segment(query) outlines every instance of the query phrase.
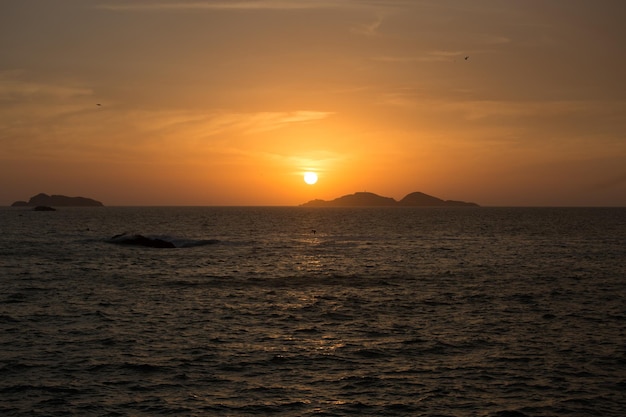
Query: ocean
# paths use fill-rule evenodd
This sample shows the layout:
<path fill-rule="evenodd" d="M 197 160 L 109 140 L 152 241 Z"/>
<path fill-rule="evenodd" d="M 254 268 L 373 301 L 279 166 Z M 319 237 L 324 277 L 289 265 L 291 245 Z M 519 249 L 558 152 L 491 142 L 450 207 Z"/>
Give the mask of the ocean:
<path fill-rule="evenodd" d="M 0 416 L 477 416 L 513 417 L 534 416 L 625 416 L 626 404 L 626 208 L 381 208 L 227 207 L 103 207 L 99 208 L 60 208 L 54 212 L 38 212 L 22 208 L 0 208 Z M 173 248 L 130 245 L 135 235 L 172 244 Z"/>

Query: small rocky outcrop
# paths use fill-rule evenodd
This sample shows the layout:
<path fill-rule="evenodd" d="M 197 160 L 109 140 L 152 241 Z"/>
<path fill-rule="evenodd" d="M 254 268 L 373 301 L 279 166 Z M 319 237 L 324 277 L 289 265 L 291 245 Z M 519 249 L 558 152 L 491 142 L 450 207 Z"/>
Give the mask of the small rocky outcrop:
<path fill-rule="evenodd" d="M 199 239 L 168 236 L 169 235 L 148 236 L 138 233 L 123 232 L 125 233 L 118 234 L 106 240 L 109 243 L 128 246 L 139 246 L 157 248 L 189 248 L 210 245 L 214 245 L 220 243 L 220 241 L 216 239 Z"/>
<path fill-rule="evenodd" d="M 175 248 L 176 246 L 172 242 L 157 238 L 151 238 L 144 236 L 140 234 L 128 234 L 124 233 L 119 235 L 113 236 L 109 241 L 109 242 L 121 245 L 129 245 L 149 247 L 156 248 Z"/>
<path fill-rule="evenodd" d="M 30 198 L 29 202 L 21 201 L 17 201 L 12 204 L 12 207 L 28 207 L 30 206 L 35 207 L 39 206 L 58 207 L 66 207 L 70 206 L 83 207 L 99 207 L 104 206 L 102 202 L 90 198 L 82 197 L 70 197 L 62 195 L 48 195 L 44 193 L 40 193 Z"/>

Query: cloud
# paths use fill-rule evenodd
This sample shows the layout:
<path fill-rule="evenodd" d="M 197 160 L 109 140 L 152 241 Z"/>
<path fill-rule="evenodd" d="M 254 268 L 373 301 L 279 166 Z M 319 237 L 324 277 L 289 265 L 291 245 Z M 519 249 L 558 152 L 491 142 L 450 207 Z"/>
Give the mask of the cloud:
<path fill-rule="evenodd" d="M 15 71 L 7 71 L 5 72 L 0 72 L 0 100 L 17 100 L 26 98 L 47 99 L 64 99 L 83 96 L 90 96 L 94 93 L 91 89 L 73 86 L 33 81 L 24 81 L 19 78 L 19 73 Z"/>
<path fill-rule="evenodd" d="M 477 36 L 477 43 L 489 45 L 502 45 L 511 43 L 512 39 L 510 37 L 499 35 L 495 35 L 483 34 Z"/>
<path fill-rule="evenodd" d="M 134 2 L 118 1 L 113 0 L 96 5 L 96 9 L 118 12 L 156 12 L 179 11 L 291 11 L 305 10 L 336 9 L 370 10 L 381 11 L 399 7 L 404 7 L 412 5 L 412 0 L 281 0 L 264 0 L 194 1 L 153 0 L 141 3 Z M 367 32 L 375 31 L 380 24 L 379 20 L 359 28 Z"/>
<path fill-rule="evenodd" d="M 623 110 L 625 103 L 617 102 L 607 102 L 576 100 L 556 100 L 522 101 L 478 100 L 469 100 L 467 101 L 454 101 L 440 102 L 439 108 L 452 112 L 457 112 L 463 115 L 464 119 L 469 121 L 486 119 L 494 117 L 516 118 L 531 117 L 542 117 L 547 118 L 560 116 L 577 117 L 596 117 L 607 116 Z"/>
<path fill-rule="evenodd" d="M 135 120 L 136 126 L 143 130 L 166 132 L 178 131 L 183 130 L 189 133 L 194 132 L 193 136 L 200 136 L 209 137 L 225 132 L 236 132 L 246 134 L 264 132 L 279 129 L 288 125 L 314 121 L 326 118 L 333 114 L 329 112 L 313 111 L 271 112 L 238 113 L 226 112 L 214 112 L 206 113 L 198 112 L 192 113 L 180 111 L 161 111 L 157 112 L 135 112 L 129 120 Z"/>
<path fill-rule="evenodd" d="M 244 130 L 248 133 L 253 133 L 265 131 L 274 130 L 289 124 L 307 122 L 319 120 L 329 117 L 333 113 L 314 111 L 297 111 L 293 112 L 265 112 L 254 114 L 250 117 L 241 118 L 245 128 Z"/>
<path fill-rule="evenodd" d="M 69 121 L 84 117 L 85 113 L 96 108 L 92 89 L 75 85 L 71 83 L 38 81 L 25 79 L 25 75 L 20 71 L 5 71 L 0 73 L 0 120 L 0 142 L 4 146 L 0 154 L 15 153 L 21 153 L 25 150 L 36 152 L 46 143 L 58 137 L 59 141 L 65 141 L 64 136 L 58 132 L 69 133 L 73 130 L 77 130 L 76 126 L 71 126 Z"/>
<path fill-rule="evenodd" d="M 111 101 L 101 107 L 97 106 L 92 89 L 65 83 L 56 83 L 25 79 L 23 74 L 14 72 L 0 72 L 0 103 L 5 104 L 0 107 L 0 156 L 6 157 L 27 154 L 51 156 L 74 154 L 127 154 L 132 157 L 146 151 L 158 153 L 161 145 L 179 143 L 183 146 L 196 144 L 212 147 L 211 143 L 232 138 L 237 138 L 280 129 L 291 125 L 313 122 L 330 117 L 333 113 L 315 110 L 240 112 L 221 110 L 190 111 L 182 109 L 146 110 L 132 109 Z"/>
<path fill-rule="evenodd" d="M 592 117 L 600 120 L 613 117 L 612 124 L 619 121 L 617 116 L 626 109 L 626 101 L 567 100 L 479 100 L 468 99 L 472 94 L 472 90 L 451 92 L 449 98 L 437 97 L 427 89 L 421 90 L 415 87 L 406 87 L 379 93 L 377 104 L 391 106 L 412 107 L 441 114 L 452 115 L 459 120 L 472 121 L 492 121 L 496 118 L 506 120 L 534 117 L 542 117 L 546 118 L 562 116 L 575 117 Z"/>
<path fill-rule="evenodd" d="M 268 112 L 239 113 L 222 111 L 206 112 L 175 110 L 146 111 L 142 110 L 124 110 L 111 106 L 106 108 L 98 108 L 50 113 L 44 113 L 43 109 L 33 113 L 25 121 L 10 123 L 11 115 L 0 113 L 0 126 L 6 118 L 4 133 L 6 137 L 2 139 L 12 143 L 11 149 L 15 152 L 26 149 L 34 150 L 44 145 L 51 152 L 57 152 L 53 143 L 61 143 L 75 150 L 104 150 L 125 149 L 130 154 L 147 150 L 159 153 L 159 147 L 169 143 L 181 148 L 189 145 L 189 149 L 215 149 L 227 146 L 232 139 L 243 140 L 247 136 L 278 130 L 296 124 L 317 121 L 328 117 L 333 113 L 314 111 Z M 18 121 L 20 113 L 15 113 L 13 119 Z"/>
<path fill-rule="evenodd" d="M 128 129 L 124 137 L 132 140 L 128 142 L 124 140 L 116 142 L 113 147 L 129 148 L 125 154 L 132 154 L 149 152 L 171 160 L 172 154 L 183 160 L 201 162 L 206 161 L 207 155 L 219 156 L 222 164 L 229 164 L 239 160 L 257 156 L 266 158 L 271 154 L 269 142 L 259 141 L 255 135 L 288 127 L 295 124 L 313 122 L 329 117 L 333 113 L 316 111 L 270 112 L 260 112 L 242 113 L 221 111 L 204 113 L 200 112 L 168 111 L 148 112 L 133 112 L 125 117 Z M 278 148 L 285 149 L 282 145 Z"/>
<path fill-rule="evenodd" d="M 343 2 L 328 0 L 275 0 L 239 1 L 233 0 L 231 1 L 213 1 L 167 2 L 131 3 L 105 3 L 95 6 L 99 9 L 122 12 L 127 11 L 162 11 L 185 10 L 230 10 L 234 11 L 239 10 L 300 10 L 311 9 L 334 8 L 344 7 L 352 2 Z"/>
<path fill-rule="evenodd" d="M 449 51 L 439 50 L 437 51 L 427 51 L 420 55 L 412 56 L 393 56 L 387 55 L 374 57 L 372 60 L 385 63 L 400 63 L 433 62 L 451 62 L 457 59 L 461 60 L 468 53 L 460 51 Z"/>
<path fill-rule="evenodd" d="M 330 116 L 334 113 L 321 111 L 303 110 L 280 112 L 262 112 L 242 113 L 223 111 L 193 112 L 173 109 L 167 110 L 146 111 L 123 110 L 111 104 L 97 109 L 99 114 L 105 113 L 116 120 L 142 129 L 154 131 L 165 131 L 174 130 L 187 126 L 202 125 L 209 134 L 227 130 L 243 132 L 257 132 L 277 129 L 286 125 L 320 120 Z M 68 115 L 79 117 L 90 117 L 96 108 L 92 89 L 65 83 L 55 83 L 26 80 L 16 71 L 0 72 L 0 100 L 13 104 L 0 109 L 0 121 L 8 122 L 21 114 L 20 120 L 26 118 L 33 124 L 44 121 L 50 122 Z M 81 111 L 88 111 L 89 115 L 74 114 Z"/>
<path fill-rule="evenodd" d="M 374 36 L 378 35 L 380 26 L 381 26 L 383 21 L 382 17 L 379 18 L 372 22 L 365 24 L 357 25 L 352 28 L 351 32 L 355 34 L 369 36 Z"/>

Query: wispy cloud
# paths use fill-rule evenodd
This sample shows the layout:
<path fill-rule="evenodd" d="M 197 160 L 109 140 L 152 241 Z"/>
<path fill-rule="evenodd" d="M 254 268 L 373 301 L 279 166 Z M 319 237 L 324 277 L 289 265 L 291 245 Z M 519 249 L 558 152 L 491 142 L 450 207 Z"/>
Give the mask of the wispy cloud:
<path fill-rule="evenodd" d="M 66 98 L 82 96 L 89 96 L 93 94 L 93 90 L 86 88 L 34 81 L 20 79 L 18 72 L 12 71 L 0 72 L 0 99 L 5 100 L 11 100 L 29 97 L 30 98 Z"/>
<path fill-rule="evenodd" d="M 381 93 L 379 98 L 376 103 L 385 106 L 400 107 L 411 108 L 416 106 L 419 102 L 418 93 L 416 89 L 412 88 L 407 88 L 403 89 L 400 89 L 396 91 L 390 91 Z"/>
<path fill-rule="evenodd" d="M 352 2 L 344 2 L 328 0 L 275 0 L 239 1 L 233 0 L 231 1 L 200 1 L 180 2 L 168 1 L 141 3 L 115 2 L 103 3 L 96 6 L 99 9 L 114 11 L 161 11 L 184 10 L 297 10 L 310 9 L 333 8 L 344 7 Z"/>
<path fill-rule="evenodd" d="M 183 131 L 187 132 L 186 136 L 193 132 L 192 136 L 210 137 L 225 132 L 233 132 L 243 134 L 259 133 L 278 129 L 292 124 L 310 122 L 325 119 L 334 113 L 315 111 L 269 112 L 240 113 L 222 112 L 200 113 L 194 113 L 171 111 L 162 111 L 160 112 L 147 112 L 135 113 L 132 118 L 137 121 L 137 126 L 143 130 L 147 130 L 164 132 Z"/>
<path fill-rule="evenodd" d="M 594 101 L 570 100 L 511 101 L 485 100 L 470 100 L 468 101 L 449 101 L 440 103 L 440 108 L 463 115 L 464 119 L 469 121 L 480 120 L 497 117 L 502 118 L 521 118 L 534 117 L 551 118 L 559 116 L 580 117 L 608 117 L 624 109 L 624 102 L 611 103 Z"/>
<path fill-rule="evenodd" d="M 329 117 L 332 113 L 315 111 L 297 111 L 293 112 L 266 112 L 254 114 L 250 117 L 241 118 L 245 128 L 246 133 L 253 133 L 272 130 L 291 124 L 307 122 L 319 120 Z"/>
<path fill-rule="evenodd" d="M 244 137 L 280 129 L 299 124 L 316 122 L 332 116 L 331 112 L 311 110 L 240 112 L 210 109 L 202 111 L 198 110 L 164 109 L 160 110 L 134 110 L 111 101 L 102 106 L 96 106 L 93 90 L 68 83 L 56 83 L 25 79 L 25 75 L 14 72 L 0 72 L 0 103 L 11 104 L 0 107 L 0 155 L 17 155 L 26 153 L 48 155 L 72 152 L 119 154 L 116 150 L 123 149 L 131 156 L 150 148 L 156 153 L 160 144 L 172 143 L 183 144 L 187 142 L 209 145 L 226 137 L 243 139 Z"/>
<path fill-rule="evenodd" d="M 324 9 L 348 9 L 382 11 L 410 6 L 413 0 L 292 0 L 241 0 L 217 1 L 203 0 L 192 1 L 154 0 L 140 3 L 124 1 L 109 0 L 94 6 L 98 9 L 119 12 L 150 12 L 173 11 L 197 11 L 201 10 L 212 11 L 243 11 L 256 10 L 261 11 L 284 10 L 288 11 Z M 359 29 L 369 32 L 375 31 L 380 24 L 380 20 L 370 24 L 364 25 Z"/>
<path fill-rule="evenodd" d="M 466 55 L 461 51 L 445 51 L 427 51 L 422 54 L 413 56 L 398 56 L 386 55 L 373 57 L 372 60 L 385 63 L 406 63 L 429 62 L 450 62 L 458 59 L 462 59 Z"/>
<path fill-rule="evenodd" d="M 360 35 L 371 36 L 375 36 L 379 34 L 379 29 L 382 25 L 383 19 L 381 16 L 372 22 L 367 23 L 358 25 L 356 25 L 351 29 L 352 33 Z"/>

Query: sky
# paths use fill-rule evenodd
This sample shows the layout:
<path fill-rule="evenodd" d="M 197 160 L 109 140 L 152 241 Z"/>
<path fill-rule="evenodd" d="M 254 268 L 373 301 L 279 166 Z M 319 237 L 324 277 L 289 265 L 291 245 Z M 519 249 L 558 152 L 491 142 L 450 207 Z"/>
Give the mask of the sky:
<path fill-rule="evenodd" d="M 0 0 L 0 206 L 41 193 L 91 197 L 109 205 L 298 205 L 316 198 L 327 200 L 362 190 L 397 199 L 417 190 L 443 199 L 470 201 L 486 206 L 626 206 L 626 4 L 620 0 Z M 303 181 L 304 172 L 317 172 L 318 182 L 312 186 Z"/>

